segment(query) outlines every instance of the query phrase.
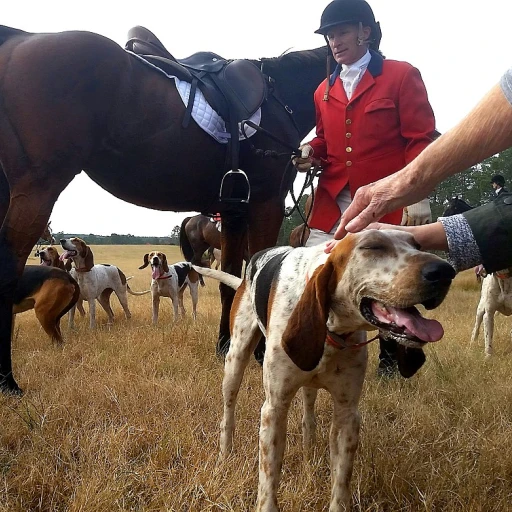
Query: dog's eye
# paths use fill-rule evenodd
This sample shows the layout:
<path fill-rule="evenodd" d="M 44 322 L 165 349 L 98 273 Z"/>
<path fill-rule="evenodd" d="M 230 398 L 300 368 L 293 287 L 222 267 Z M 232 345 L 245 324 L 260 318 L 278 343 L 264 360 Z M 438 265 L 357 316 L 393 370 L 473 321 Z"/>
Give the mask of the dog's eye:
<path fill-rule="evenodd" d="M 383 251 L 387 248 L 384 245 L 380 244 L 372 244 L 370 245 L 366 245 L 361 247 L 362 250 L 379 251 Z"/>

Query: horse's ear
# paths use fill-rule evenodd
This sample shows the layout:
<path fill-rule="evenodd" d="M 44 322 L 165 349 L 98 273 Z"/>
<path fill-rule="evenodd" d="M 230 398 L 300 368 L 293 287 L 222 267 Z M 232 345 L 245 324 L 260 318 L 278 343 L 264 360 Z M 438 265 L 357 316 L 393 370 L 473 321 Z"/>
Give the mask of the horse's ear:
<path fill-rule="evenodd" d="M 143 258 L 143 265 L 139 267 L 139 269 L 143 269 L 147 267 L 149 263 L 149 253 L 146 253 Z"/>
<path fill-rule="evenodd" d="M 169 267 L 167 261 L 166 255 L 162 253 L 163 258 L 162 265 L 164 272 L 169 272 Z"/>

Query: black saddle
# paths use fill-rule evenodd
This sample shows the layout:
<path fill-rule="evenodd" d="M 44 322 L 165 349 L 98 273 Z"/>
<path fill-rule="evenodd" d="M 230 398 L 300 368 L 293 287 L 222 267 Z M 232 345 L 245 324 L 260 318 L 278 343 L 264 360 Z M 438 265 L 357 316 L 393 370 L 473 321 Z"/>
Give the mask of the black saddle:
<path fill-rule="evenodd" d="M 250 61 L 241 59 L 228 60 L 212 52 L 199 52 L 183 59 L 177 59 L 169 52 L 152 32 L 140 25 L 131 29 L 128 33 L 129 40 L 126 44 L 125 48 L 143 57 L 156 66 L 180 79 L 191 83 L 193 88 L 198 87 L 212 107 L 227 123 L 234 122 L 238 123 L 251 117 L 261 105 L 266 98 L 267 89 L 265 80 L 259 68 Z M 191 95 L 190 108 L 193 103 L 193 90 Z"/>

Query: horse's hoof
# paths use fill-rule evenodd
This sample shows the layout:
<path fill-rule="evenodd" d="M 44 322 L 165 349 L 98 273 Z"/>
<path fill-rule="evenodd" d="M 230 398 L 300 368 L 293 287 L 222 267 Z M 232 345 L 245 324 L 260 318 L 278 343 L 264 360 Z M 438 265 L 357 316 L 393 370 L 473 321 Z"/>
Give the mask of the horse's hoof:
<path fill-rule="evenodd" d="M 12 377 L 1 379 L 0 384 L 0 392 L 5 395 L 10 396 L 23 396 L 23 390 L 18 386 L 16 382 Z"/>

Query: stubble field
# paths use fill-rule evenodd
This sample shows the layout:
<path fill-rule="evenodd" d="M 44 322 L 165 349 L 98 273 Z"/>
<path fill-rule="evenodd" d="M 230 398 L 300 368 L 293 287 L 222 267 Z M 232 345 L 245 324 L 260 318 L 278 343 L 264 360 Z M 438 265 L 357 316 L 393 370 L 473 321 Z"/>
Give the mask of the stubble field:
<path fill-rule="evenodd" d="M 76 317 L 77 330 L 69 332 L 66 318 L 61 321 L 66 344 L 61 348 L 52 345 L 31 311 L 18 316 L 13 344 L 14 373 L 25 394 L 22 398 L 0 396 L 0 511 L 253 511 L 256 502 L 259 411 L 263 401 L 260 367 L 253 359 L 245 375 L 238 404 L 235 451 L 226 463 L 217 464 L 219 424 L 222 410 L 221 397 L 222 363 L 215 355 L 220 306 L 217 282 L 206 279 L 207 286 L 199 290 L 198 321 L 192 322 L 190 296 L 185 294 L 188 317 L 174 324 L 169 299 L 161 300 L 159 326 L 151 326 L 151 296 L 128 297 L 133 318 L 127 322 L 115 295 L 111 299 L 116 317 L 113 327 L 107 328 L 104 310 L 97 308 L 98 329 L 90 332 L 87 318 Z M 511 320 L 499 315 L 496 320 L 495 357 L 484 361 L 482 335 L 477 346 L 468 346 L 480 290 L 470 270 L 458 276 L 443 306 L 427 315 L 439 319 L 446 330 L 444 339 L 426 348 L 427 362 L 417 375 L 410 379 L 381 380 L 376 377 L 377 345 L 370 345 L 369 366 L 360 407 L 362 418 L 361 440 L 352 479 L 353 511 L 512 511 L 512 357 L 509 333 Z M 328 511 L 330 490 L 328 437 L 332 405 L 326 392 L 320 392 L 317 404 L 318 438 L 314 460 L 303 462 L 301 444 L 301 403 L 297 397 L 290 411 L 287 444 L 279 495 L 282 511 Z M 129 277 L 132 290 L 149 289 L 150 269 L 137 270 L 150 246 L 93 246 L 95 261 L 118 265 Z M 171 262 L 183 259 L 177 247 L 161 247 Z"/>

